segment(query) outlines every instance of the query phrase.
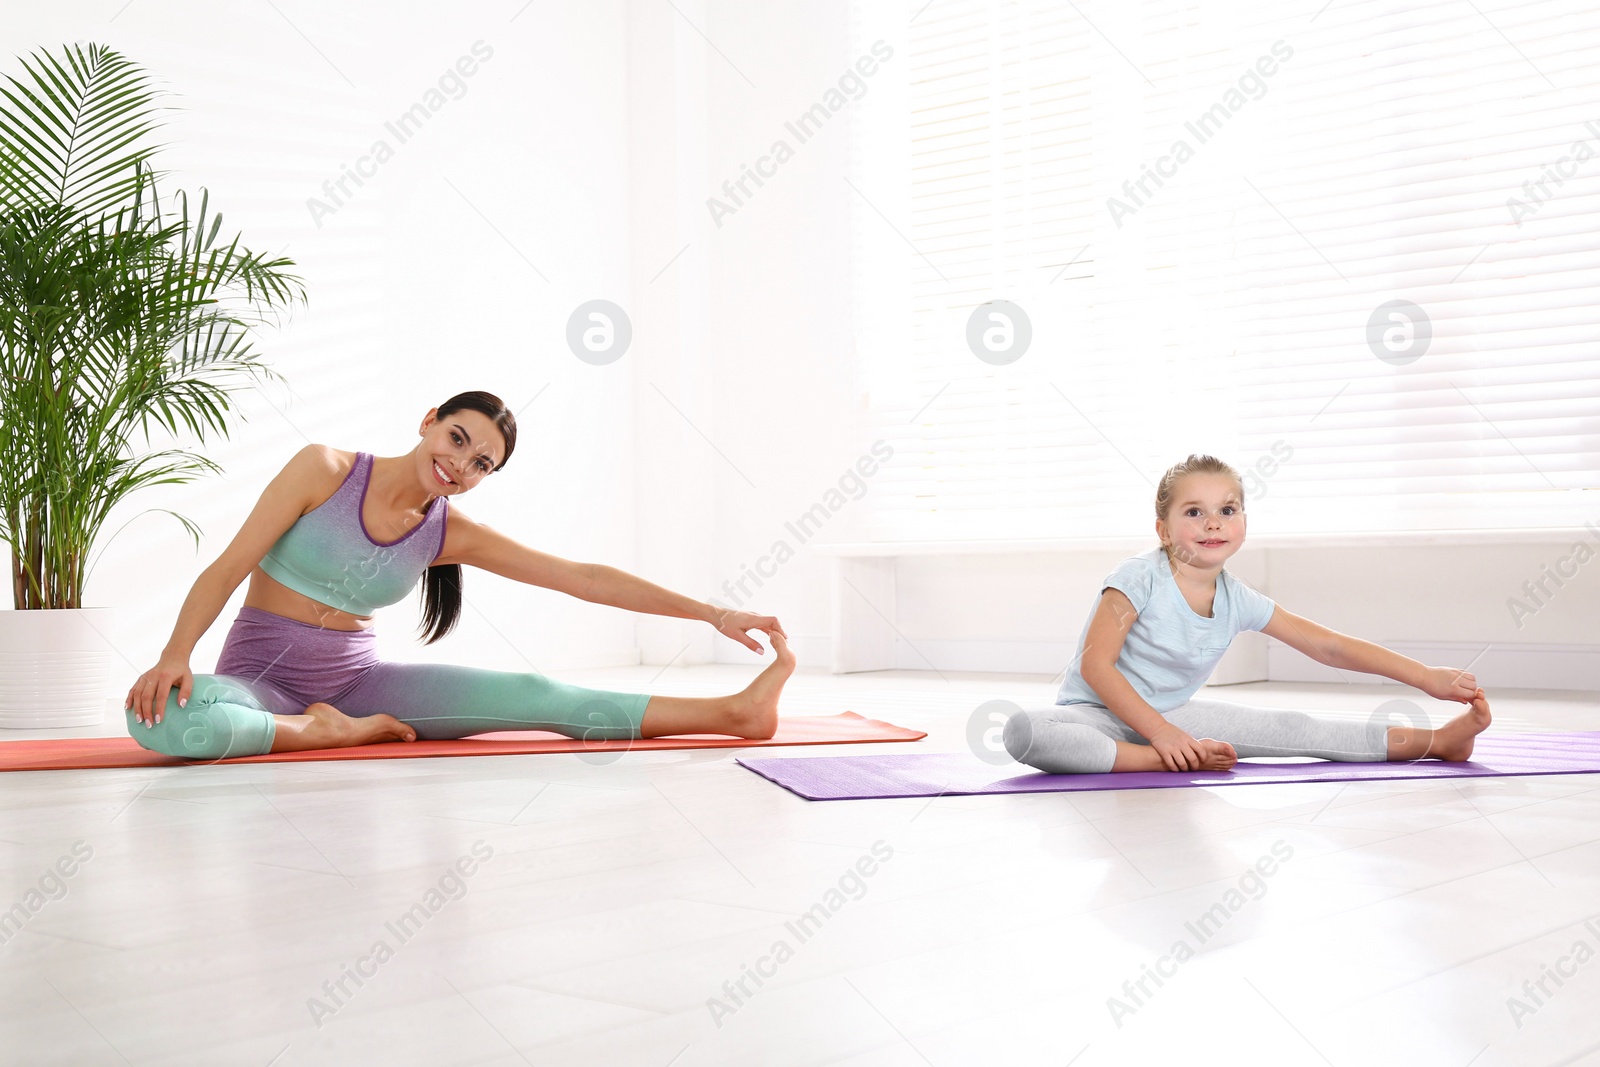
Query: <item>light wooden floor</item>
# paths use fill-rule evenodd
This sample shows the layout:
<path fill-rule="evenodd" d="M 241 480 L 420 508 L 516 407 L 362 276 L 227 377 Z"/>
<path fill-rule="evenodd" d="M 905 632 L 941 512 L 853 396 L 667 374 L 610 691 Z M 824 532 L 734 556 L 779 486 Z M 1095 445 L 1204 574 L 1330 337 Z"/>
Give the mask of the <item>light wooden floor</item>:
<path fill-rule="evenodd" d="M 1274 1064 L 1600 1065 L 1600 775 L 809 803 L 734 765 L 734 751 L 632 753 L 604 765 L 565 755 L 0 774 L 0 909 L 51 888 L 0 950 L 0 1063 L 156 1067 L 236 1065 L 739 1065 Z M 786 691 L 786 715 L 854 711 L 931 731 L 921 750 L 964 750 L 968 713 L 993 697 L 1046 705 L 1054 694 L 1048 678 L 892 673 L 838 677 L 803 672 Z M 1600 730 L 1600 694 L 1491 692 L 1500 730 Z M 1214 691 L 1225 699 L 1365 715 L 1401 688 L 1257 684 Z M 657 668 L 572 673 L 567 681 L 682 694 L 736 690 L 753 671 L 715 666 L 671 671 L 649 686 Z M 1228 921 L 1202 942 L 1188 925 L 1220 903 Z M 77 843 L 82 862 L 57 887 L 46 875 Z M 1247 872 L 1275 850 L 1290 857 L 1253 882 Z M 821 902 L 825 917 L 796 935 L 796 920 Z M 402 939 L 394 924 L 416 904 L 420 917 Z M 1193 957 L 1163 961 L 1182 940 Z"/>

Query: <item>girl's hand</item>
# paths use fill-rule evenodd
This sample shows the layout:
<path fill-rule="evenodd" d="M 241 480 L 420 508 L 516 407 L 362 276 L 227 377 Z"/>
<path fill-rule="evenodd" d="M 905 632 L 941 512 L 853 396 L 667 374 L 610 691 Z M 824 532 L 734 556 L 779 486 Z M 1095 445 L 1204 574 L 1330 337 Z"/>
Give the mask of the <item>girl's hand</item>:
<path fill-rule="evenodd" d="M 171 688 L 178 686 L 180 705 L 186 703 L 192 689 L 193 676 L 186 658 L 164 656 L 157 665 L 142 675 L 133 685 L 125 699 L 124 710 L 133 709 L 136 720 L 145 722 L 147 727 L 161 721 Z"/>
<path fill-rule="evenodd" d="M 1469 703 L 1473 700 L 1478 686 L 1474 675 L 1466 671 L 1449 667 L 1428 667 L 1421 682 L 1417 687 L 1434 698 Z"/>
<path fill-rule="evenodd" d="M 1157 730 L 1147 739 L 1160 756 L 1167 771 L 1201 770 L 1203 755 L 1194 737 L 1174 724 L 1168 723 Z"/>
<path fill-rule="evenodd" d="M 714 625 L 719 632 L 737 641 L 759 654 L 765 654 L 761 645 L 748 635 L 747 630 L 756 629 L 769 633 L 774 632 L 782 635 L 787 641 L 787 635 L 775 617 L 761 616 L 749 612 L 731 611 L 719 611 Z"/>

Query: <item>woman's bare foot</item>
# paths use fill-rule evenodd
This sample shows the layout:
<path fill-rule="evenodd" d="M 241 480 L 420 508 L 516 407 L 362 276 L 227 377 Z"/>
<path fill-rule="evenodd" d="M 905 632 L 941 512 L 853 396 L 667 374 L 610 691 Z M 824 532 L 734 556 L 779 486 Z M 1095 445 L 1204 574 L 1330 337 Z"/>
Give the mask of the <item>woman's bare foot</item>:
<path fill-rule="evenodd" d="M 784 685 L 795 669 L 796 660 L 783 635 L 773 632 L 768 634 L 775 659 L 740 693 L 716 698 L 690 698 L 651 696 L 641 723 L 641 736 L 649 738 L 690 734 L 726 734 L 754 740 L 764 740 L 773 736 L 777 725 L 779 696 Z"/>
<path fill-rule="evenodd" d="M 349 747 L 388 741 L 415 741 L 416 734 L 413 728 L 387 714 L 358 717 L 347 716 L 330 704 L 319 702 L 308 706 L 303 714 L 295 716 L 275 716 L 275 732 L 271 752 L 277 752 Z"/>
<path fill-rule="evenodd" d="M 750 739 L 769 739 L 776 733 L 779 694 L 796 667 L 796 658 L 782 635 L 775 632 L 768 635 L 775 656 L 774 661 L 743 690 L 735 696 L 736 706 L 730 725 L 736 735 Z"/>

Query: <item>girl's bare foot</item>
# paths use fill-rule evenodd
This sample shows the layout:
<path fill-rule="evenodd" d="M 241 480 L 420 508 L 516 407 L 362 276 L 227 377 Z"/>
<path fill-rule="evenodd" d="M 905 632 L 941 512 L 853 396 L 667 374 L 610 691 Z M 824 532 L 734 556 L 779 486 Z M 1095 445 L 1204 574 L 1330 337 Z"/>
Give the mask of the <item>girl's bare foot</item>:
<path fill-rule="evenodd" d="M 1207 738 L 1199 738 L 1197 743 L 1202 755 L 1201 770 L 1214 771 L 1227 771 L 1232 769 L 1238 758 L 1235 750 L 1229 743 Z"/>
<path fill-rule="evenodd" d="M 1476 692 L 1469 710 L 1454 718 L 1444 726 L 1437 729 L 1406 727 L 1389 727 L 1387 734 L 1387 759 L 1391 761 L 1410 761 L 1422 759 L 1438 759 L 1456 762 L 1470 760 L 1476 736 L 1490 725 L 1491 713 L 1483 691 L 1480 687 Z"/>
<path fill-rule="evenodd" d="M 1167 771 L 1166 767 L 1157 751 L 1147 744 L 1116 741 L 1117 752 L 1112 770 L 1116 772 L 1135 771 Z M 1237 761 L 1236 751 L 1229 743 L 1207 738 L 1199 738 L 1195 743 L 1201 754 L 1201 764 L 1190 770 L 1217 771 L 1230 771 Z"/>
<path fill-rule="evenodd" d="M 1476 692 L 1469 709 L 1451 720 L 1444 726 L 1432 731 L 1432 742 L 1430 750 L 1425 757 L 1449 761 L 1466 761 L 1470 759 L 1474 749 L 1476 736 L 1491 724 L 1491 712 L 1483 691 L 1480 687 Z"/>
<path fill-rule="evenodd" d="M 276 752 L 349 747 L 396 740 L 410 742 L 416 739 L 415 729 L 387 714 L 358 717 L 347 716 L 330 704 L 319 702 L 308 706 L 301 716 L 275 716 L 275 732 L 271 751 Z"/>

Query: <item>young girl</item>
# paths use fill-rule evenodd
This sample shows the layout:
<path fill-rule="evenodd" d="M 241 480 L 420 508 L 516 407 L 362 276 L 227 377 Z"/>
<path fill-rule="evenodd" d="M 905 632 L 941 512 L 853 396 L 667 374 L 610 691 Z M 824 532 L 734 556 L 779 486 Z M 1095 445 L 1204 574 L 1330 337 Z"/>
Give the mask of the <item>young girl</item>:
<path fill-rule="evenodd" d="M 1005 747 L 1016 760 L 1051 773 L 1229 770 L 1240 756 L 1311 756 L 1340 761 L 1468 760 L 1476 737 L 1491 721 L 1489 706 L 1473 675 L 1454 668 L 1426 666 L 1381 646 L 1333 631 L 1290 613 L 1228 573 L 1223 566 L 1244 542 L 1246 527 L 1242 485 L 1234 468 L 1209 455 L 1193 455 L 1164 474 L 1156 494 L 1158 548 L 1123 561 L 1106 579 L 1053 708 L 1012 715 L 1003 732 Z M 1322 663 L 1339 668 L 1382 675 L 1415 687 L 1433 697 L 1471 704 L 1471 708 L 1437 730 L 1389 725 L 1382 720 L 1349 721 L 1191 696 L 1204 684 L 1236 633 L 1257 629 Z"/>
<path fill-rule="evenodd" d="M 402 740 L 458 738 L 489 731 L 537 728 L 591 740 L 706 733 L 768 739 L 776 729 L 778 695 L 796 664 L 778 619 L 702 604 L 609 566 L 576 563 L 534 551 L 449 506 L 508 461 L 517 439 L 514 418 L 497 396 L 477 391 L 458 394 L 424 416 L 418 445 L 406 455 L 379 458 L 310 444 L 271 482 L 228 549 L 194 582 L 160 662 L 135 682 L 125 700 L 130 732 L 146 749 L 197 760 Z M 452 630 L 459 614 L 461 563 L 602 604 L 667 616 L 699 619 L 760 654 L 749 629 L 767 632 L 777 660 L 739 694 L 712 698 L 680 698 L 586 689 L 532 673 L 502 672 L 462 666 L 379 662 L 371 622 L 375 608 L 399 602 L 426 573 L 424 620 L 430 643 Z M 190 651 L 247 574 L 251 583 L 213 674 L 190 674 Z"/>

